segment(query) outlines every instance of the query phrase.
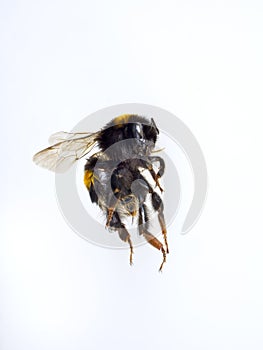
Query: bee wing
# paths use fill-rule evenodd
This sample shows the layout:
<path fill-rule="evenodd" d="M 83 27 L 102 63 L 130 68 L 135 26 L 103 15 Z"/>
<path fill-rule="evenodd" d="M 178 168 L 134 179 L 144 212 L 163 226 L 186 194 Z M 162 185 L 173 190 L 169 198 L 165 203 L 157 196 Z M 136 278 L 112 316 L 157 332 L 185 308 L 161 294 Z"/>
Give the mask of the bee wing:
<path fill-rule="evenodd" d="M 60 142 L 67 140 L 72 140 L 74 139 L 86 137 L 92 135 L 91 133 L 86 132 L 82 132 L 74 133 L 61 131 L 55 133 L 50 136 L 48 141 L 49 143 L 49 144 L 53 145 Z"/>
<path fill-rule="evenodd" d="M 52 134 L 53 140 L 62 140 L 37 153 L 33 156 L 33 160 L 36 164 L 55 172 L 64 172 L 68 169 L 73 165 L 75 161 L 81 158 L 91 151 L 96 144 L 96 138 L 99 133 L 70 133 L 60 132 L 55 134 L 55 138 Z"/>

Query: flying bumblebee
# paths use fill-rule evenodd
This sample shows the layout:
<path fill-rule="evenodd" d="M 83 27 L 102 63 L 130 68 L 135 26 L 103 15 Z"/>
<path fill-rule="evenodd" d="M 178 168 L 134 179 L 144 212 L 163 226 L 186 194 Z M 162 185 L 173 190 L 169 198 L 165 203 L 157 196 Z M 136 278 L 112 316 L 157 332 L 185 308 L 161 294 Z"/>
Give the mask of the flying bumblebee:
<path fill-rule="evenodd" d="M 169 253 L 167 239 L 167 233 L 164 215 L 164 207 L 161 197 L 155 189 L 159 188 L 159 193 L 164 192 L 158 180 L 164 175 L 165 164 L 163 158 L 153 155 L 159 131 L 153 119 L 148 118 L 134 114 L 125 114 L 115 118 L 97 132 L 91 133 L 72 133 L 60 132 L 51 136 L 50 141 L 52 145 L 34 155 L 33 160 L 37 164 L 55 172 L 64 172 L 76 161 L 95 150 L 93 154 L 88 158 L 84 168 L 84 183 L 89 193 L 91 201 L 100 207 L 106 217 L 106 228 L 112 231 L 117 231 L 120 239 L 129 244 L 130 250 L 130 264 L 132 264 L 133 248 L 131 237 L 125 226 L 125 220 L 130 217 L 137 221 L 139 234 L 143 236 L 150 244 L 162 252 L 162 262 L 159 269 L 161 271 L 166 260 L 166 254 Z M 156 211 L 162 232 L 164 243 L 163 245 L 149 230 L 150 211 Z M 149 198 L 148 205 L 145 197 Z M 144 173 L 148 172 L 148 179 Z"/>

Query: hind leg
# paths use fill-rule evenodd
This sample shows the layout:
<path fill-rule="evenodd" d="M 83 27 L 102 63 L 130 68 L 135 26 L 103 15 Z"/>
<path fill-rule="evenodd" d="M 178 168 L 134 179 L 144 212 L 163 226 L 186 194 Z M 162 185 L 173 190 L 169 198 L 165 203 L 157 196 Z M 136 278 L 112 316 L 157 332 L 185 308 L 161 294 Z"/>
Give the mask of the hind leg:
<path fill-rule="evenodd" d="M 130 265 L 134 264 L 133 263 L 133 247 L 129 232 L 127 230 L 125 227 L 125 226 L 121 221 L 120 217 L 117 211 L 114 211 L 112 215 L 109 223 L 109 227 L 117 231 L 121 240 L 128 243 L 130 247 Z"/>
<path fill-rule="evenodd" d="M 161 197 L 155 192 L 154 191 L 152 187 L 146 179 L 141 175 L 140 177 L 147 185 L 150 193 L 152 197 L 152 204 L 155 211 L 157 211 L 158 215 L 158 218 L 162 232 L 162 234 L 164 239 L 166 250 L 167 255 L 169 252 L 167 237 L 167 232 L 164 215 L 163 213 L 164 207 Z M 143 208 L 143 214 L 147 216 L 147 210 L 145 206 L 145 211 Z M 146 222 L 148 221 L 148 217 L 145 221 Z"/>
<path fill-rule="evenodd" d="M 156 248 L 161 251 L 163 255 L 163 259 L 159 269 L 159 271 L 162 271 L 163 266 L 166 261 L 166 253 L 162 243 L 148 231 L 148 217 L 146 205 L 143 205 L 139 210 L 139 233 L 144 236 L 144 237 L 147 241 L 149 243 Z"/>
<path fill-rule="evenodd" d="M 161 228 L 164 239 L 167 255 L 169 252 L 167 237 L 167 231 L 164 216 L 163 212 L 164 208 L 162 200 L 160 196 L 155 192 L 153 192 L 152 195 L 152 202 L 153 208 L 157 211 L 158 215 L 158 218 Z"/>

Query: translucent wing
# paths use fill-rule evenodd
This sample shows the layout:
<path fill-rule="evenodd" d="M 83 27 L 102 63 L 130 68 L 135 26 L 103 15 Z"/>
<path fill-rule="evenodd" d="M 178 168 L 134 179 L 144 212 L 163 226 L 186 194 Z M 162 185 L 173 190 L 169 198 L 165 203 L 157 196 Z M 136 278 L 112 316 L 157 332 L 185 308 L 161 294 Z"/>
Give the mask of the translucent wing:
<path fill-rule="evenodd" d="M 74 133 L 61 131 L 55 133 L 50 136 L 48 141 L 49 143 L 49 144 L 53 145 L 62 141 L 68 140 L 72 140 L 85 137 L 92 135 L 91 133 L 86 132 L 82 132 Z"/>
<path fill-rule="evenodd" d="M 96 139 L 99 133 L 72 133 L 60 132 L 51 136 L 51 140 L 56 142 L 56 143 L 45 149 L 39 152 L 34 155 L 33 160 L 36 164 L 53 171 L 58 172 L 64 172 L 68 169 L 73 165 L 75 161 L 81 158 L 91 151 L 96 144 Z"/>

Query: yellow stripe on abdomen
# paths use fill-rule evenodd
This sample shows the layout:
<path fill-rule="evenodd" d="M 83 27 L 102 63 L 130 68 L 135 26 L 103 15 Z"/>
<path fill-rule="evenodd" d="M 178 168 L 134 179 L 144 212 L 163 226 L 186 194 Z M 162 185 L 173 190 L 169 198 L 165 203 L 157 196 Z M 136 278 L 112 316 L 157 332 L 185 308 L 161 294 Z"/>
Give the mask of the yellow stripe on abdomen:
<path fill-rule="evenodd" d="M 90 189 L 91 184 L 94 184 L 94 175 L 93 171 L 89 170 L 86 170 L 84 173 L 84 183 L 87 188 Z"/>

